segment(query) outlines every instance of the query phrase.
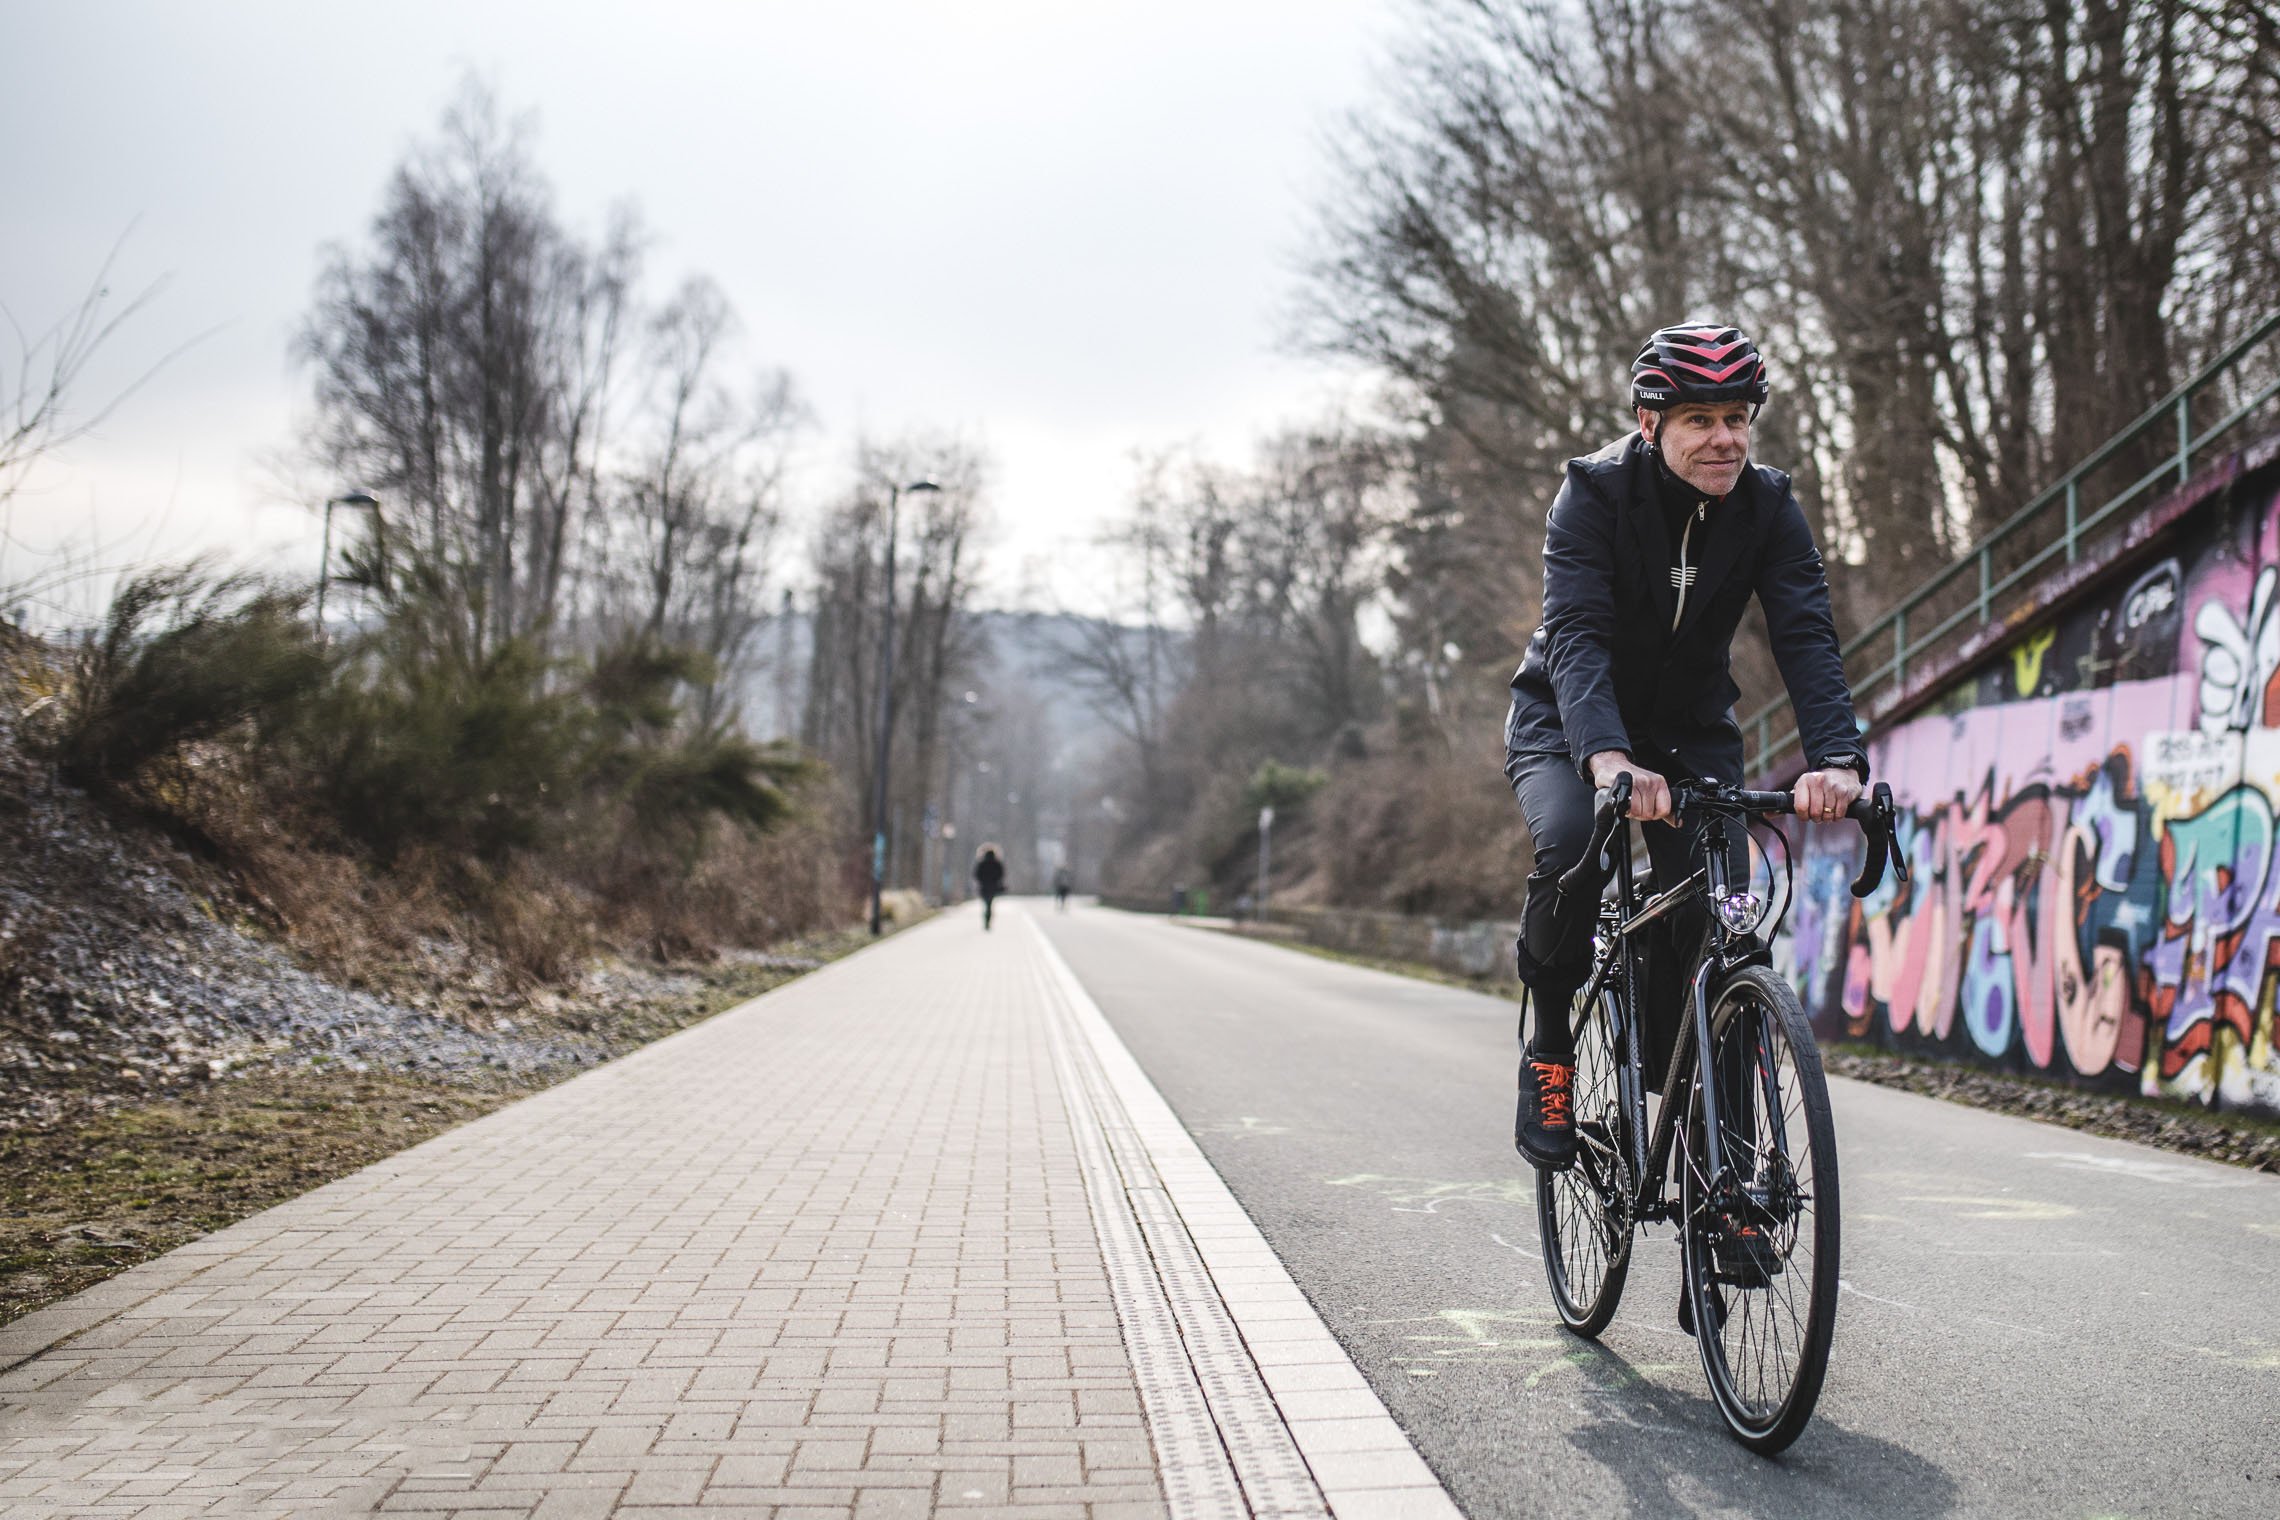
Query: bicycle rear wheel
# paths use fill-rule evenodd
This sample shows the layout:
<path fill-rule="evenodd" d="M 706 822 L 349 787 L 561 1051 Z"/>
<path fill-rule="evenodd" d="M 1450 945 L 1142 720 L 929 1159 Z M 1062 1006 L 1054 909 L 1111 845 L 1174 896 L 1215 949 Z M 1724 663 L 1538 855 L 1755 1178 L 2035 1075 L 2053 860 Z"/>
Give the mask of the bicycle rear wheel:
<path fill-rule="evenodd" d="M 1627 1279 L 1633 1234 L 1629 1212 L 1634 1189 L 1629 1122 L 1623 1111 L 1618 1073 L 1615 993 L 1603 990 L 1597 1006 L 1578 1019 L 1573 1111 L 1578 1143 L 1577 1164 L 1562 1172 L 1538 1172 L 1537 1214 L 1547 1276 L 1556 1308 L 1569 1330 L 1595 1338 L 1613 1318 Z"/>
<path fill-rule="evenodd" d="M 1686 1287 L 1692 1296 L 1695 1337 L 1708 1382 L 1733 1435 L 1746 1447 L 1768 1456 L 1789 1446 L 1807 1425 L 1821 1389 L 1831 1346 L 1838 1289 L 1840 1215 L 1834 1125 L 1817 1047 L 1791 987 L 1766 968 L 1751 966 L 1725 982 L 1711 1010 L 1711 1061 L 1692 1091 L 1682 1179 Z M 1705 1175 L 1700 1088 L 1713 1082 L 1725 1169 L 1716 1177 Z"/>

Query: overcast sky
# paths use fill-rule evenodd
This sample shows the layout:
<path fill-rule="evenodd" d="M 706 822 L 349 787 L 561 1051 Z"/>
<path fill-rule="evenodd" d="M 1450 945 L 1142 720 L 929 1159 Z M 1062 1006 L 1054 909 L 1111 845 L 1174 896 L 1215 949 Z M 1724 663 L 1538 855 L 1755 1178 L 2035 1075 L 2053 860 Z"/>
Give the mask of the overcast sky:
<path fill-rule="evenodd" d="M 22 575 L 25 549 L 98 539 L 117 561 L 217 548 L 259 565 L 315 564 L 316 527 L 266 463 L 293 438 L 309 387 L 287 353 L 326 243 L 360 241 L 392 168 L 437 122 L 471 69 L 491 81 L 508 111 L 535 115 L 536 155 L 571 226 L 593 232 L 616 200 L 634 199 L 656 239 L 649 266 L 653 293 L 696 271 L 720 280 L 744 318 L 750 359 L 790 369 L 820 422 L 802 481 L 812 497 L 843 479 L 854 432 L 954 428 L 984 441 L 997 460 L 995 579 L 1001 600 L 1121 503 L 1131 448 L 1195 439 L 1231 460 L 1265 427 L 1331 402 L 1353 383 L 1327 366 L 1278 354 L 1333 118 L 1362 101 L 1399 15 L 1398 0 L 871 0 L 867 3 L 209 3 L 0 0 L 0 301 L 28 329 L 68 312 L 112 244 L 129 231 L 112 286 L 126 294 L 164 276 L 164 293 L 120 333 L 82 392 L 96 400 L 185 338 L 212 329 L 15 502 L 7 577 Z"/>

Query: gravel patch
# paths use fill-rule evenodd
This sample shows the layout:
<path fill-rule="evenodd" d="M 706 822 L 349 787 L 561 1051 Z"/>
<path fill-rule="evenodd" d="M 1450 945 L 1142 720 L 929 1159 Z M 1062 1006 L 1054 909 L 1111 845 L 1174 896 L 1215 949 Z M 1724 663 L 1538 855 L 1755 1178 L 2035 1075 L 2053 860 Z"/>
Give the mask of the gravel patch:
<path fill-rule="evenodd" d="M 241 927 L 238 906 L 201 896 L 197 884 L 212 878 L 156 831 L 121 820 L 17 752 L 12 731 L 0 720 L 0 1131 L 53 1125 L 258 1070 L 417 1076 L 482 1089 L 528 1090 L 609 1058 L 660 1032 L 657 1012 L 701 999 L 718 975 L 616 962 L 596 965 L 575 985 L 516 995 L 457 944 L 422 943 L 413 983 L 443 990 L 391 996 L 340 985 L 303 967 L 287 949 Z M 748 952 L 728 958 L 728 971 L 802 971 L 816 963 L 803 957 Z"/>
<path fill-rule="evenodd" d="M 1823 1048 L 1824 1067 L 1830 1074 L 1876 1084 L 2262 1171 L 2280 1173 L 2280 1124 L 2255 1116 L 2214 1113 L 2179 1104 L 2082 1090 L 1958 1065 L 1914 1059 L 1869 1047 L 1848 1044 Z"/>

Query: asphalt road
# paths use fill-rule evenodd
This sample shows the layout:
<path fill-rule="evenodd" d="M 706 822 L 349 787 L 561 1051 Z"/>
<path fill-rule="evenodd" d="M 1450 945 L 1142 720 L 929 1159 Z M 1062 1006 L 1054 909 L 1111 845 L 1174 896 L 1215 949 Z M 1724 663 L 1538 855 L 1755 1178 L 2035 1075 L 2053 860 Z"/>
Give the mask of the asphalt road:
<path fill-rule="evenodd" d="M 1755 1458 L 1726 1439 L 1690 1340 L 1676 1329 L 1677 1243 L 1667 1228 L 1641 1241 L 1621 1313 L 1596 1347 L 1564 1332 L 1551 1309 L 1534 1229 L 1533 1178 L 1510 1150 L 1514 1004 L 1159 920 L 1039 904 L 1037 918 L 1467 1515 L 2104 1516 L 2280 1515 L 2280 1180 L 1856 1083 L 1832 1082 L 1844 1193 L 1844 1284 L 1830 1375 L 1813 1425 L 1783 1458 Z"/>

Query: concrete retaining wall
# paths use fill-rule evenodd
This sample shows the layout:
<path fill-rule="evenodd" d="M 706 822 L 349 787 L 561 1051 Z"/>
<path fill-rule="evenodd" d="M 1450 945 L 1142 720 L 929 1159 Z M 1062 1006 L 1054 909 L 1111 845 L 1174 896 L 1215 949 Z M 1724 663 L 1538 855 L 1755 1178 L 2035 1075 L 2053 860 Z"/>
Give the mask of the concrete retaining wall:
<path fill-rule="evenodd" d="M 1515 980 L 1513 945 L 1520 929 L 1516 922 L 1484 921 L 1443 921 L 1381 912 L 1328 908 L 1269 908 L 1266 922 L 1273 928 L 1290 930 L 1307 943 L 1344 952 L 1426 965 L 1479 980 Z"/>

